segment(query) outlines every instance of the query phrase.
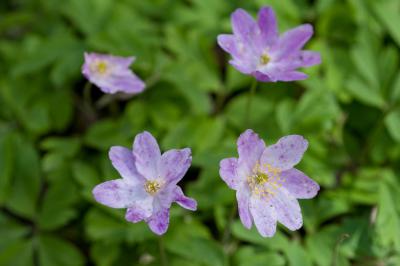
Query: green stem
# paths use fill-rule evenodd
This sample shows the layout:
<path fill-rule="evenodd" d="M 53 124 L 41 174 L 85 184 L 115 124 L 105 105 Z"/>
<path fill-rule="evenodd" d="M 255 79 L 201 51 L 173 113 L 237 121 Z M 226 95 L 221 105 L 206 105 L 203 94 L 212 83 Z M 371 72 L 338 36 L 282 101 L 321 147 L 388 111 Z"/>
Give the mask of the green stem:
<path fill-rule="evenodd" d="M 163 241 L 163 237 L 161 235 L 158 239 L 159 248 L 160 256 L 161 266 L 168 266 L 168 263 L 166 254 Z"/>
<path fill-rule="evenodd" d="M 255 79 L 253 79 L 252 86 L 251 84 L 250 91 L 248 97 L 247 103 L 245 111 L 244 125 L 247 127 L 249 126 L 250 122 L 251 107 L 254 94 L 255 94 L 257 86 L 257 80 Z"/>
<path fill-rule="evenodd" d="M 91 91 L 92 84 L 88 81 L 87 81 L 83 89 L 83 96 L 84 100 L 87 104 L 87 105 L 91 107 L 92 106 Z"/>

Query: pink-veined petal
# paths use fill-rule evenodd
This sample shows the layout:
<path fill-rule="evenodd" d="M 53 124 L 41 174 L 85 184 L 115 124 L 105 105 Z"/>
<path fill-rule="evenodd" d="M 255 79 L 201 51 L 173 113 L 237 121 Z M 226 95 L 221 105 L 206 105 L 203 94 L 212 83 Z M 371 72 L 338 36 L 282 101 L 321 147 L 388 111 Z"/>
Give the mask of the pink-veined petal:
<path fill-rule="evenodd" d="M 281 177 L 283 180 L 283 185 L 289 192 L 291 194 L 296 198 L 301 199 L 308 199 L 312 198 L 316 196 L 320 188 L 318 184 L 299 170 L 294 168 L 282 172 Z"/>
<path fill-rule="evenodd" d="M 292 231 L 297 230 L 303 225 L 301 210 L 298 202 L 296 198 L 292 195 L 283 187 L 281 187 L 275 191 L 275 193 L 271 199 L 270 198 L 271 203 L 275 208 L 276 213 L 278 221 Z"/>
<path fill-rule="evenodd" d="M 115 180 L 107 181 L 96 186 L 93 190 L 93 195 L 96 200 L 97 201 L 102 204 L 114 208 L 126 208 L 132 205 L 134 202 L 147 196 L 142 186 L 133 186 L 126 181 L 122 179 L 117 179 Z"/>
<path fill-rule="evenodd" d="M 249 207 L 250 201 L 250 194 L 248 190 L 244 188 L 242 188 L 236 192 L 236 196 L 238 204 L 238 210 L 240 219 L 242 223 L 246 228 L 250 229 L 252 225 L 252 218 Z"/>
<path fill-rule="evenodd" d="M 264 237 L 271 237 L 276 233 L 277 215 L 274 206 L 267 199 L 254 195 L 250 196 L 250 211 L 252 216 L 254 220 L 255 225 L 259 233 Z"/>
<path fill-rule="evenodd" d="M 276 144 L 267 147 L 263 153 L 261 159 L 261 165 L 269 165 L 282 171 L 290 169 L 295 165 L 299 163 L 304 153 L 308 146 L 308 141 L 299 135 L 290 135 L 281 138 Z"/>
<path fill-rule="evenodd" d="M 109 151 L 109 157 L 114 167 L 119 173 L 122 177 L 131 183 L 134 184 L 144 181 L 143 178 L 136 169 L 135 162 L 133 155 L 132 150 L 119 146 L 112 146 Z"/>
<path fill-rule="evenodd" d="M 135 138 L 133 146 L 133 152 L 135 159 L 135 164 L 137 169 L 142 176 L 149 180 L 153 180 L 158 178 L 158 165 L 161 158 L 161 153 L 158 145 L 156 140 L 150 133 L 145 131 L 145 132 L 138 134 Z"/>
<path fill-rule="evenodd" d="M 187 171 L 191 164 L 192 158 L 191 151 L 188 147 L 184 149 L 173 149 L 166 152 L 161 156 L 161 159 L 159 164 L 158 173 L 162 179 L 164 179 L 169 184 L 175 184 L 181 180 Z"/>

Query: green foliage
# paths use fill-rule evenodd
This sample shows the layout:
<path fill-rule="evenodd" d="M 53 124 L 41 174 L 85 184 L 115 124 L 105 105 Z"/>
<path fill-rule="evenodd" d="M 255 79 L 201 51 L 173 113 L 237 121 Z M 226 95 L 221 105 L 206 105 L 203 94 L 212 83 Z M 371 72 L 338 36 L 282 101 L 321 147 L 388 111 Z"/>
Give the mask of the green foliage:
<path fill-rule="evenodd" d="M 207 0 L 151 1 L 129 0 L 68 0 L 62 2 L 55 0 L 13 0 L 0 2 L 0 265 L 20 266 L 141 265 L 160 265 L 158 239 L 144 223 L 132 224 L 125 221 L 123 211 L 110 209 L 96 203 L 90 193 L 97 183 L 119 177 L 106 155 L 111 145 L 131 146 L 133 136 L 147 129 L 158 138 L 162 148 L 191 147 L 193 152 L 193 166 L 181 183 L 187 194 L 198 200 L 199 210 L 195 214 L 173 205 L 169 230 L 163 239 L 170 266 L 198 266 L 317 265 L 400 265 L 400 72 L 400 38 L 399 21 L 400 0 L 299 0 L 221 1 Z M 276 10 L 281 31 L 306 22 L 315 25 L 315 35 L 306 48 L 322 52 L 323 64 L 305 70 L 311 78 L 300 82 L 259 84 L 251 108 L 249 125 L 270 144 L 285 134 L 303 134 L 311 144 L 298 167 L 321 184 L 320 194 L 314 199 L 301 201 L 304 220 L 304 228 L 293 233 L 280 226 L 274 238 L 262 238 L 254 228 L 247 231 L 235 216 L 229 237 L 225 236 L 231 210 L 235 203 L 235 194 L 218 177 L 218 164 L 222 158 L 236 156 L 235 140 L 245 130 L 244 117 L 251 79 L 229 66 L 228 57 L 216 44 L 216 35 L 230 32 L 229 13 L 240 6 L 254 14 L 261 5 L 271 5 Z M 83 91 L 85 80 L 80 73 L 84 50 L 137 56 L 132 69 L 149 85 L 145 92 L 130 99 L 105 96 L 93 86 L 88 100 Z"/>

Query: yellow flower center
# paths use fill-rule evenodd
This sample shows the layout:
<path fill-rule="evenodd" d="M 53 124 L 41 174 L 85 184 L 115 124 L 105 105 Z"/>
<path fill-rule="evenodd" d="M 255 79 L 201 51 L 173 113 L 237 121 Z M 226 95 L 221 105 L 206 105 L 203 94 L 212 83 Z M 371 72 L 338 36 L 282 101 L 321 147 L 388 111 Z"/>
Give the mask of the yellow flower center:
<path fill-rule="evenodd" d="M 108 68 L 107 63 L 103 61 L 101 61 L 97 63 L 96 67 L 96 71 L 100 74 L 105 74 Z"/>
<path fill-rule="evenodd" d="M 260 64 L 262 65 L 266 65 L 270 62 L 270 58 L 267 53 L 263 53 L 260 57 Z"/>
<path fill-rule="evenodd" d="M 160 189 L 160 184 L 158 182 L 154 181 L 147 181 L 145 184 L 145 191 L 150 194 L 153 195 Z"/>
<path fill-rule="evenodd" d="M 277 168 L 272 167 L 271 165 L 267 164 L 261 166 L 258 162 L 254 167 L 251 175 L 247 176 L 247 182 L 252 192 L 253 193 L 261 198 L 267 199 L 275 194 L 276 190 L 281 187 L 284 180 L 280 177 L 281 170 Z"/>

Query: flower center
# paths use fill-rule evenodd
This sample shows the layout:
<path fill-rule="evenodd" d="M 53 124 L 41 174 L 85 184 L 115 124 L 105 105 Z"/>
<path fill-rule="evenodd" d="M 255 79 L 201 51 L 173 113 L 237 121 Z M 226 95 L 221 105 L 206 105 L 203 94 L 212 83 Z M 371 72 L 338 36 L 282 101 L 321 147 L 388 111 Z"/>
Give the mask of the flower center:
<path fill-rule="evenodd" d="M 150 195 L 154 195 L 160 188 L 160 184 L 158 182 L 154 181 L 147 181 L 144 186 L 146 192 L 150 194 Z"/>
<path fill-rule="evenodd" d="M 266 65 L 270 62 L 270 58 L 267 53 L 263 53 L 260 57 L 259 61 L 260 65 Z"/>
<path fill-rule="evenodd" d="M 275 194 L 277 189 L 282 186 L 283 180 L 280 175 L 281 171 L 277 168 L 275 168 L 268 164 L 262 166 L 257 163 L 254 167 L 251 175 L 247 176 L 247 182 L 252 193 L 253 193 L 261 198 L 267 199 Z"/>
<path fill-rule="evenodd" d="M 100 61 L 96 64 L 95 68 L 96 72 L 102 75 L 106 73 L 108 69 L 107 63 L 103 61 Z"/>

